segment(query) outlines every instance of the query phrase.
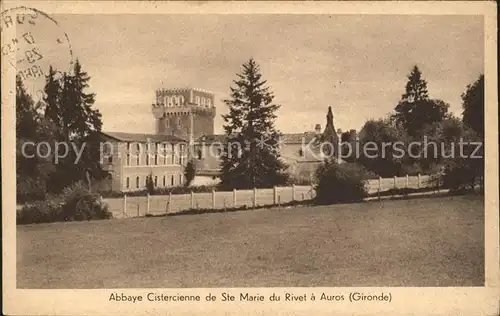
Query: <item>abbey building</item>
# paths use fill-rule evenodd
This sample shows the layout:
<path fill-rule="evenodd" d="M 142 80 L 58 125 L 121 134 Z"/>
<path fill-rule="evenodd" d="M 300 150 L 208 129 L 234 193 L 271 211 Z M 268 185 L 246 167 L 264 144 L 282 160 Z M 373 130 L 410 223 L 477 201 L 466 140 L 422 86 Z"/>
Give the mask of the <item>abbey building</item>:
<path fill-rule="evenodd" d="M 116 132 L 102 132 L 106 145 L 102 146 L 102 168 L 109 172 L 109 178 L 99 184 L 101 190 L 124 191 L 141 190 L 146 187 L 146 180 L 151 174 L 155 187 L 179 186 L 185 184 L 184 169 L 188 161 L 194 160 L 196 168 L 196 176 L 191 185 L 205 185 L 217 182 L 220 169 L 220 146 L 224 143 L 225 135 L 215 134 L 216 98 L 213 93 L 200 89 L 187 88 L 183 89 L 160 89 L 156 91 L 155 101 L 151 106 L 152 116 L 155 126 L 155 134 Z M 310 179 L 315 169 L 322 160 L 318 153 L 309 149 L 318 138 L 338 142 L 338 137 L 333 124 L 333 115 L 330 107 L 327 114 L 327 123 L 324 131 L 318 123 L 315 130 L 302 133 L 283 134 L 281 139 L 280 156 L 289 167 L 288 171 L 293 178 Z"/>

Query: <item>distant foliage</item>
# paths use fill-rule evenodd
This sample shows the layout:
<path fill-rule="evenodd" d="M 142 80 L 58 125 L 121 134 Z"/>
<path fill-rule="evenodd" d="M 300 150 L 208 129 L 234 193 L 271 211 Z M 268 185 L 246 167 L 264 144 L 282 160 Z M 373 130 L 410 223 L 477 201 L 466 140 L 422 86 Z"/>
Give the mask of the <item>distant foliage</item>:
<path fill-rule="evenodd" d="M 184 175 L 186 180 L 185 185 L 185 186 L 189 186 L 191 184 L 195 177 L 196 173 L 196 169 L 195 164 L 193 160 L 190 160 L 187 164 L 184 171 Z"/>
<path fill-rule="evenodd" d="M 26 205 L 22 209 L 17 211 L 17 224 L 47 223 L 51 222 L 70 221 L 77 221 L 103 219 L 107 219 L 112 218 L 112 214 L 108 209 L 106 205 L 101 202 L 98 195 L 89 193 L 88 190 L 82 182 L 77 182 L 69 187 L 66 187 L 61 194 L 47 197 L 45 201 L 38 201 L 34 203 Z"/>
<path fill-rule="evenodd" d="M 324 164 L 320 166 L 316 172 L 316 182 L 315 186 L 316 194 L 316 203 L 321 204 L 328 204 L 348 202 L 358 202 L 363 200 L 367 195 L 366 180 L 374 176 L 372 173 L 368 172 L 360 165 L 352 163 L 343 163 L 339 164 L 333 159 L 331 160 L 327 160 Z"/>
<path fill-rule="evenodd" d="M 393 118 L 397 124 L 405 129 L 410 136 L 416 136 L 421 129 L 426 125 L 441 121 L 447 116 L 449 105 L 443 101 L 430 99 L 427 88 L 427 82 L 423 79 L 421 70 L 415 65 L 408 76 L 408 80 L 405 88 L 405 92 L 402 96 L 400 101 L 396 107 Z"/>
<path fill-rule="evenodd" d="M 189 187 L 185 186 L 181 186 L 162 188 L 154 188 L 154 192 L 149 194 L 151 195 L 185 194 L 194 193 L 208 193 L 214 190 L 219 191 L 223 191 L 223 189 L 216 185 L 210 186 L 191 186 Z M 123 197 L 124 195 L 131 196 L 145 196 L 148 194 L 148 190 L 138 190 L 136 191 L 122 192 L 104 191 L 99 193 L 104 197 L 107 198 Z M 231 189 L 226 191 L 232 191 Z"/>
<path fill-rule="evenodd" d="M 146 191 L 151 195 L 153 195 L 155 192 L 155 186 L 153 180 L 153 176 L 151 173 L 150 175 L 146 177 Z"/>
<path fill-rule="evenodd" d="M 472 84 L 468 85 L 465 92 L 461 95 L 463 103 L 462 105 L 463 109 L 463 121 L 466 125 L 470 127 L 480 136 L 484 139 L 484 75 L 481 74 L 477 80 Z"/>

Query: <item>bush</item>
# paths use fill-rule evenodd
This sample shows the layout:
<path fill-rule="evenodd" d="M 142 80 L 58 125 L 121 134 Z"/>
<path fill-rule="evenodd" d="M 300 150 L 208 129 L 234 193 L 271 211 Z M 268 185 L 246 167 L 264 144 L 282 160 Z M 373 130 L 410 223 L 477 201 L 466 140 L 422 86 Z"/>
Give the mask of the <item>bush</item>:
<path fill-rule="evenodd" d="M 316 204 L 327 204 L 353 202 L 361 201 L 367 196 L 366 181 L 374 175 L 365 170 L 363 167 L 354 163 L 343 163 L 339 164 L 334 160 L 329 160 L 319 167 L 316 173 L 315 178 Z"/>
<path fill-rule="evenodd" d="M 18 210 L 16 215 L 17 224 L 45 223 L 52 222 L 61 221 L 63 217 L 61 205 L 51 200 L 46 201 L 37 201 L 32 204 L 26 205 L 22 209 Z"/>
<path fill-rule="evenodd" d="M 82 182 L 78 182 L 64 189 L 60 195 L 50 196 L 44 201 L 38 201 L 32 204 L 27 205 L 17 212 L 17 224 L 45 223 L 63 221 L 76 221 L 100 219 L 108 219 L 112 217 L 112 213 L 108 209 L 107 205 L 102 203 L 98 195 L 89 193 Z"/>

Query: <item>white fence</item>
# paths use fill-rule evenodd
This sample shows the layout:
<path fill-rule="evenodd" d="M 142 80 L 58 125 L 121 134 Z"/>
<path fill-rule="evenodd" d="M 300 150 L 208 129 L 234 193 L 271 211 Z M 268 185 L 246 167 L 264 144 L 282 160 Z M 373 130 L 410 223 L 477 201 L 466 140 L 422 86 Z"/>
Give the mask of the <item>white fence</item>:
<path fill-rule="evenodd" d="M 314 198 L 315 192 L 312 186 L 302 186 L 295 185 L 288 187 L 278 187 L 267 189 L 239 190 L 203 193 L 178 194 L 142 196 L 126 196 L 119 198 L 107 198 L 102 200 L 108 204 L 110 210 L 115 218 L 134 217 L 149 215 L 160 215 L 168 213 L 176 213 L 184 210 L 193 209 L 219 209 L 219 210 L 242 207 L 272 206 L 297 201 L 308 200 Z M 367 186 L 368 194 L 387 191 L 393 189 L 411 188 L 415 189 L 427 187 L 432 187 L 436 185 L 433 177 L 427 175 L 419 176 L 405 177 L 383 178 L 368 181 Z"/>

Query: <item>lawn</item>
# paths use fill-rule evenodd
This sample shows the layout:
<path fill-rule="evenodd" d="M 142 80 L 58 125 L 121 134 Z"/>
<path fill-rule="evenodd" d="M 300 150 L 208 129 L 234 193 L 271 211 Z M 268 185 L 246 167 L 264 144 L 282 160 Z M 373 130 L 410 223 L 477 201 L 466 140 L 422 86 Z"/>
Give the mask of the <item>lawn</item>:
<path fill-rule="evenodd" d="M 329 287 L 354 286 L 480 286 L 484 284 L 484 204 L 482 196 L 463 196 L 376 202 L 328 206 L 280 208 L 224 213 L 162 217 L 121 219 L 87 222 L 58 223 L 17 226 L 17 284 L 19 288 L 107 288 L 160 287 L 304 287 L 322 286 Z"/>

